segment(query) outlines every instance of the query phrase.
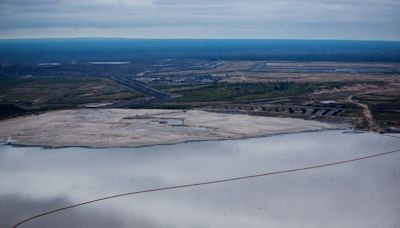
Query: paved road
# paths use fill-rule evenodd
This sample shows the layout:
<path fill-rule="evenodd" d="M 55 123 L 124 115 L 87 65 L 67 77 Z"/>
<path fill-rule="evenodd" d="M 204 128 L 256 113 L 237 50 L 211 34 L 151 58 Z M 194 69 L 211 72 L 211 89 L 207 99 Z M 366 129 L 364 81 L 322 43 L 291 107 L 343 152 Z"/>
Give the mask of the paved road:
<path fill-rule="evenodd" d="M 141 82 L 137 81 L 133 79 L 120 77 L 112 77 L 110 78 L 118 83 L 126 86 L 142 93 L 147 96 L 159 101 L 164 101 L 172 98 L 176 96 L 176 95 L 153 88 Z"/>

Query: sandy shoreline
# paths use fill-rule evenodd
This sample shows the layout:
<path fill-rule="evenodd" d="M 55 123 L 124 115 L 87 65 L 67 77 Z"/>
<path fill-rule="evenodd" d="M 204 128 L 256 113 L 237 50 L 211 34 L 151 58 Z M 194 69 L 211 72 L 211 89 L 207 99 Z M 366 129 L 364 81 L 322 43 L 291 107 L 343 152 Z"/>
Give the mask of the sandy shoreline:
<path fill-rule="evenodd" d="M 251 116 L 247 115 L 229 114 L 216 113 L 196 110 L 185 111 L 181 110 L 153 110 L 117 109 L 79 109 L 48 112 L 40 115 L 20 117 L 0 122 L 0 139 L 10 138 L 17 140 L 12 144 L 26 146 L 61 147 L 81 147 L 98 148 L 121 147 L 134 147 L 180 143 L 193 141 L 216 140 L 239 139 L 289 133 L 345 128 L 346 126 L 299 119 Z"/>

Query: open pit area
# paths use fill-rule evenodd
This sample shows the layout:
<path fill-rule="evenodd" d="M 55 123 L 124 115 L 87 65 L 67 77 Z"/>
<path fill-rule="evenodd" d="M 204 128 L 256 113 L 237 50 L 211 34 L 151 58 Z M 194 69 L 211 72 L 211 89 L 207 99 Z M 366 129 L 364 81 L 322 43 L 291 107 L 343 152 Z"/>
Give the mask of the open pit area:
<path fill-rule="evenodd" d="M 333 123 L 347 123 L 360 130 L 391 133 L 400 132 L 400 64 L 396 62 L 305 61 L 230 60 L 170 59 L 155 59 L 151 61 L 136 61 L 81 63 L 36 64 L 0 66 L 0 120 L 24 115 L 28 115 L 63 109 L 92 108 L 106 109 L 172 109 L 199 110 L 224 113 L 246 114 L 256 116 L 296 118 Z M 30 75 L 25 72 L 35 72 Z"/>
<path fill-rule="evenodd" d="M 163 144 L 171 144 L 191 141 L 235 139 L 286 133 L 343 128 L 348 126 L 301 119 L 253 116 L 241 114 L 234 114 L 218 113 L 196 110 L 149 110 L 143 109 L 139 110 L 125 109 L 78 109 L 72 110 L 53 111 L 38 115 L 24 116 L 6 120 L 0 122 L 0 138 L 12 140 L 12 144 L 21 145 L 32 145 L 50 147 L 76 146 L 97 148 L 106 147 L 133 147 Z"/>

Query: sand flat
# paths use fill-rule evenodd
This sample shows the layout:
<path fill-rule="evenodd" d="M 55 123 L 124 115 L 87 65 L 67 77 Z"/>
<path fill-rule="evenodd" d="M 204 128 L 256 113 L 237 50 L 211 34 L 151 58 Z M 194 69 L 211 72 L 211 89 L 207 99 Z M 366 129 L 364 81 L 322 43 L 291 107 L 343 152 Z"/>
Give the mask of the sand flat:
<path fill-rule="evenodd" d="M 110 109 L 81 109 L 77 110 L 71 110 L 53 111 L 38 115 L 20 117 L 0 122 L 0 139 L 10 137 L 19 145 L 31 145 L 55 147 L 76 146 L 99 148 L 104 147 L 132 147 L 162 144 L 172 144 L 191 141 L 207 140 L 235 139 L 285 133 L 292 133 L 306 131 L 343 128 L 343 125 L 339 125 L 299 119 L 252 116 L 240 114 L 227 114 L 193 110 L 186 111 L 182 110 Z"/>

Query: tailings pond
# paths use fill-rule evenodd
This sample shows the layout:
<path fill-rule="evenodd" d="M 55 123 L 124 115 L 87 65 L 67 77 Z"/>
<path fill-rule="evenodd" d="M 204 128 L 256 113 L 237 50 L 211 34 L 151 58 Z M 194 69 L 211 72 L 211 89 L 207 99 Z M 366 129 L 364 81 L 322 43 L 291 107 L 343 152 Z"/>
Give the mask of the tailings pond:
<path fill-rule="evenodd" d="M 173 145 L 165 145 L 135 148 L 94 149 L 82 148 L 70 148 L 48 149 L 36 147 L 14 147 L 6 145 L 0 146 L 0 227 L 9 227 L 23 219 L 47 211 L 77 203 L 120 193 L 234 177 L 322 164 L 364 156 L 400 148 L 400 139 L 369 133 L 348 133 L 338 130 L 281 135 L 239 140 L 195 142 Z M 26 223 L 20 227 L 52 228 L 92 228 L 164 228 L 217 227 L 222 228 L 263 227 L 326 227 L 375 227 L 400 227 L 400 152 L 360 161 L 315 169 L 225 183 L 133 195 L 94 203 L 48 215 Z"/>

